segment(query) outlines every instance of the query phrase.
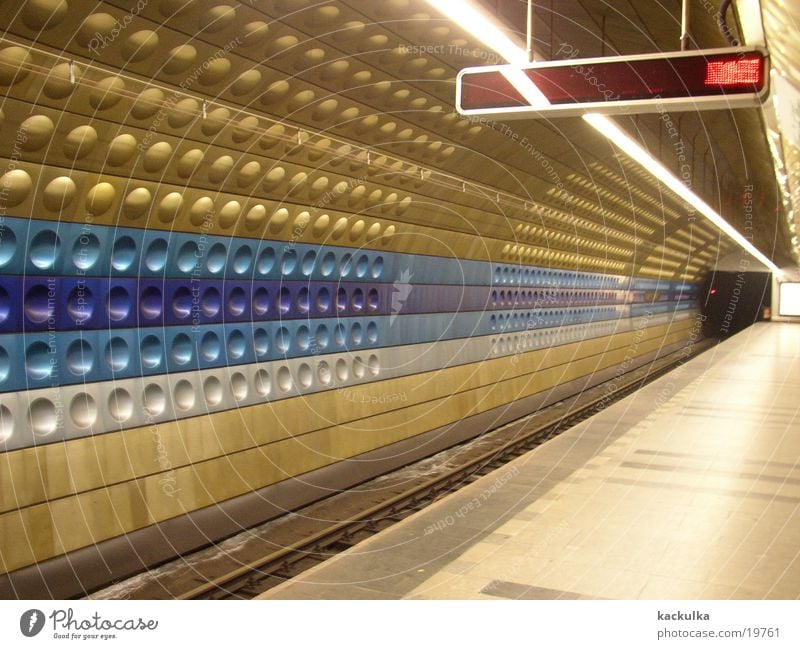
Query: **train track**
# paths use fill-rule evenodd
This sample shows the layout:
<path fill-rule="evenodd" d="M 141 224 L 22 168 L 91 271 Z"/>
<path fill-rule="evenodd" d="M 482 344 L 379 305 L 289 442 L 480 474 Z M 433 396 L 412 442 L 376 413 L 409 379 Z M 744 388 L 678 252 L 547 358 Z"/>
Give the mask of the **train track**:
<path fill-rule="evenodd" d="M 303 518 L 301 525 L 285 525 L 286 530 L 297 528 L 295 538 L 284 536 L 279 545 L 265 534 L 259 547 L 227 557 L 222 566 L 218 556 L 204 569 L 202 561 L 191 566 L 191 579 L 177 591 L 160 583 L 161 593 L 125 594 L 126 597 L 170 597 L 178 599 L 251 599 L 391 526 L 455 490 L 486 475 L 628 395 L 714 345 L 717 341 L 701 340 L 696 343 L 690 355 L 681 350 L 616 378 L 617 388 L 611 393 L 608 383 L 601 384 L 456 447 L 457 465 L 435 467 L 423 478 L 407 480 L 380 490 L 390 492 L 381 496 L 378 502 L 364 506 L 339 502 L 332 506 L 333 512 Z M 275 546 L 273 551 L 263 552 L 269 546 Z"/>

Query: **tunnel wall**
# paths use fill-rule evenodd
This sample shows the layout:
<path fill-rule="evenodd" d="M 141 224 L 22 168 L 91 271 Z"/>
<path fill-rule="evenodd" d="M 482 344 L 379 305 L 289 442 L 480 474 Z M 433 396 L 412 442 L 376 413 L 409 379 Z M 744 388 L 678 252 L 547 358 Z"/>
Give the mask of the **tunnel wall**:
<path fill-rule="evenodd" d="M 708 276 L 703 286 L 702 311 L 706 318 L 704 324 L 704 335 L 711 338 L 724 339 L 741 331 L 754 323 L 765 319 L 765 309 L 771 310 L 772 273 L 766 272 L 722 271 L 716 270 Z"/>
<path fill-rule="evenodd" d="M 530 214 L 488 215 L 481 202 L 436 185 L 418 163 L 443 164 L 449 147 L 412 147 L 420 132 L 460 138 L 461 126 L 449 119 L 427 126 L 367 115 L 356 100 L 328 100 L 325 71 L 313 69 L 302 79 L 274 83 L 267 64 L 253 64 L 281 38 L 283 27 L 239 19 L 212 30 L 181 26 L 204 12 L 172 17 L 176 2 L 150 3 L 135 17 L 109 2 L 90 16 L 65 3 L 41 1 L 0 5 L 0 18 L 9 31 L 0 45 L 0 86 L 5 94 L 0 115 L 0 405 L 0 568 L 2 593 L 40 595 L 68 582 L 59 595 L 75 594 L 167 558 L 163 551 L 142 552 L 146 546 L 188 550 L 318 497 L 486 430 L 687 343 L 696 332 L 696 285 L 624 275 L 596 241 L 574 250 L 561 232 L 547 245 L 520 244 L 517 235 L 536 222 Z M 403 167 L 382 164 L 375 150 L 382 132 L 410 129 L 386 146 L 411 160 Z M 334 117 L 340 143 L 325 137 Z M 193 517 L 217 518 L 196 528 Z M 242 510 L 228 520 L 227 506 Z"/>

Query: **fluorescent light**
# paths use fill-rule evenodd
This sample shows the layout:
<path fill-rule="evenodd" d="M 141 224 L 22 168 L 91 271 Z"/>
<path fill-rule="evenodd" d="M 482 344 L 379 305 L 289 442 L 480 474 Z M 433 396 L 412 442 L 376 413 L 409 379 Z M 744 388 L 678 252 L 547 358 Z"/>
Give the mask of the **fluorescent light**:
<path fill-rule="evenodd" d="M 754 257 L 777 274 L 781 274 L 781 269 L 762 253 L 702 199 L 648 153 L 609 118 L 598 114 L 587 114 L 582 117 L 591 125 L 693 207 Z M 495 23 L 492 16 L 478 7 L 469 0 L 426 0 L 429 4 L 513 65 L 522 66 L 529 64 L 527 52 L 514 43 Z M 527 75 L 517 70 L 502 71 L 504 76 L 533 106 L 548 103 L 546 98 Z"/>
<path fill-rule="evenodd" d="M 481 9 L 471 2 L 451 0 L 428 0 L 426 1 L 436 9 L 510 63 L 520 65 L 528 64 L 528 54 L 515 43 L 493 22 L 491 14 Z"/>
<path fill-rule="evenodd" d="M 529 64 L 528 54 L 504 33 L 493 20 L 492 15 L 470 0 L 426 0 L 429 4 L 502 57 L 509 63 L 520 66 Z M 549 105 L 549 101 L 528 76 L 519 69 L 505 69 L 500 72 L 531 105 Z"/>
<path fill-rule="evenodd" d="M 762 253 L 738 231 L 678 178 L 646 151 L 610 119 L 606 116 L 598 114 L 585 114 L 582 118 L 614 143 L 618 147 L 666 186 L 672 191 L 683 199 L 759 261 L 776 273 L 781 273 L 780 268 Z"/>

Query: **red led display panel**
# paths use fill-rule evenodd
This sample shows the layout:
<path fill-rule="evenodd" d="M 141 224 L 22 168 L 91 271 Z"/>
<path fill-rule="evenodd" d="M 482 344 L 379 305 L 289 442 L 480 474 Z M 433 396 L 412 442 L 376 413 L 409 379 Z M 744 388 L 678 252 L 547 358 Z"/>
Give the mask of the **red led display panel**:
<path fill-rule="evenodd" d="M 458 76 L 458 108 L 462 112 L 489 110 L 513 112 L 530 108 L 535 101 L 531 98 L 541 94 L 547 101 L 535 104 L 536 111 L 547 111 L 552 107 L 590 104 L 596 106 L 623 104 L 643 107 L 642 112 L 654 112 L 641 103 L 649 100 L 660 102 L 667 100 L 698 100 L 694 109 L 730 107 L 737 107 L 734 97 L 752 98 L 754 105 L 763 101 L 768 81 L 768 58 L 759 50 L 744 51 L 737 49 L 730 51 L 680 52 L 662 55 L 573 60 L 534 64 L 520 68 L 509 66 L 467 69 Z M 532 83 L 522 88 L 519 71 Z M 715 103 L 701 102 L 701 98 L 715 98 L 723 100 Z M 503 74 L 509 70 L 517 71 L 516 75 Z M 691 109 L 693 104 L 688 102 L 685 109 Z"/>
<path fill-rule="evenodd" d="M 737 87 L 746 87 L 752 85 L 760 86 L 763 82 L 762 78 L 764 74 L 763 57 L 751 56 L 733 59 L 720 59 L 707 62 L 705 84 L 710 87 L 717 86 L 724 88 Z"/>

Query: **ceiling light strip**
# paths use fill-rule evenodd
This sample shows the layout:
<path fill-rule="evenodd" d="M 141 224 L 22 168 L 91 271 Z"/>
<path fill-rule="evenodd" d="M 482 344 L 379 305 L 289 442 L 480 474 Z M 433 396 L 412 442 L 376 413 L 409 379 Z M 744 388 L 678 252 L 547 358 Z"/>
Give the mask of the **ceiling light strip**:
<path fill-rule="evenodd" d="M 489 48 L 504 58 L 507 62 L 518 65 L 528 64 L 528 54 L 501 30 L 490 13 L 471 2 L 460 2 L 453 0 L 426 0 L 429 4 Z"/>
<path fill-rule="evenodd" d="M 754 257 L 774 272 L 780 272 L 779 268 L 709 205 L 623 131 L 614 121 L 603 115 L 590 113 L 583 116 L 583 119 L 606 137 L 656 178 L 693 207 Z"/>

